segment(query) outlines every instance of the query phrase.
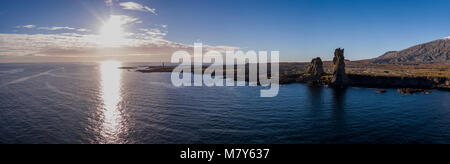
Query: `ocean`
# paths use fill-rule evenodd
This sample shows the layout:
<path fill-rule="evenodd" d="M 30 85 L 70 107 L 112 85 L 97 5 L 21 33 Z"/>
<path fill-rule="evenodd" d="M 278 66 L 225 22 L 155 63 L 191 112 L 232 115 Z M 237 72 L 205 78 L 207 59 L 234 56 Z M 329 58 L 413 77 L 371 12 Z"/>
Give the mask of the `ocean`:
<path fill-rule="evenodd" d="M 272 98 L 260 98 L 261 87 L 174 87 L 170 80 L 171 73 L 153 73 L 145 74 L 132 71 L 116 69 L 120 66 L 128 66 L 133 64 L 110 62 L 103 63 L 53 63 L 31 64 L 0 64 L 0 143 L 57 143 L 84 144 L 93 143 L 106 144 L 110 143 L 125 144 L 287 144 L 312 143 L 450 143 L 450 92 L 435 90 L 430 94 L 401 95 L 394 89 L 389 89 L 383 94 L 376 93 L 377 88 L 363 88 L 351 87 L 340 91 L 329 88 L 313 88 L 300 84 L 285 85 L 280 87 L 279 96 Z"/>

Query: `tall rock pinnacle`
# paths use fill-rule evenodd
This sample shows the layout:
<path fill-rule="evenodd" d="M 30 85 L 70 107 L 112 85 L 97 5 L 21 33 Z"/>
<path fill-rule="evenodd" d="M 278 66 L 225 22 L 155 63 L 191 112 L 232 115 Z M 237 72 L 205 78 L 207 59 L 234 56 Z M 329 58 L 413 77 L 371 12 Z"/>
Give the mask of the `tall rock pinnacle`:
<path fill-rule="evenodd" d="M 334 69 L 333 78 L 331 82 L 331 86 L 334 87 L 344 87 L 348 85 L 349 83 L 349 79 L 347 75 L 346 76 L 345 66 L 344 49 L 341 49 L 339 48 L 335 50 L 335 56 L 333 60 L 334 65 Z"/>

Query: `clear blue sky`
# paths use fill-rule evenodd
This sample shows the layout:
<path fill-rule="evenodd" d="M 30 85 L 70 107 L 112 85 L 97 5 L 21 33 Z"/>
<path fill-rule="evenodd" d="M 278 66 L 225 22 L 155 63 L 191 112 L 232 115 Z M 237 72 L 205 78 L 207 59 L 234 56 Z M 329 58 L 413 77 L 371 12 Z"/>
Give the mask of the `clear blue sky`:
<path fill-rule="evenodd" d="M 241 47 L 247 50 L 281 50 L 281 61 L 307 61 L 314 57 L 319 56 L 329 60 L 335 48 L 342 47 L 346 49 L 346 56 L 352 60 L 372 58 L 381 55 L 387 51 L 403 49 L 416 44 L 430 41 L 450 36 L 450 1 L 446 0 L 297 0 L 126 0 L 113 0 L 113 6 L 106 4 L 104 0 L 2 0 L 0 7 L 0 34 L 59 34 L 70 30 L 42 30 L 42 27 L 68 27 L 80 29 L 89 29 L 89 32 L 76 32 L 84 34 L 93 34 L 97 33 L 102 20 L 106 20 L 111 14 L 118 15 L 125 15 L 136 18 L 142 21 L 131 26 L 126 31 L 137 33 L 140 28 L 158 28 L 165 32 L 163 39 L 176 43 L 191 45 L 195 42 L 201 42 L 210 45 L 220 45 Z M 135 2 L 156 10 L 155 14 L 147 11 L 125 10 L 119 4 L 125 2 Z M 26 25 L 34 25 L 34 28 L 19 28 Z M 8 35 L 2 35 L 2 40 L 8 39 Z M 160 29 L 162 25 L 168 25 L 164 29 Z M 0 53 L 7 51 L 0 49 Z"/>

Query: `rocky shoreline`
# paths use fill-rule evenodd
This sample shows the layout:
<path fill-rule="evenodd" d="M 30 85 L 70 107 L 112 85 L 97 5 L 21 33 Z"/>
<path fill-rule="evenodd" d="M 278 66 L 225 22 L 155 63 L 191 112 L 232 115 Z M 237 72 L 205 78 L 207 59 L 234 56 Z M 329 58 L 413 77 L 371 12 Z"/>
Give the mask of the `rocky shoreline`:
<path fill-rule="evenodd" d="M 336 49 L 334 56 L 332 73 L 326 73 L 321 58 L 314 58 L 309 65 L 305 68 L 303 72 L 297 71 L 280 71 L 280 84 L 283 85 L 298 83 L 303 83 L 312 86 L 325 86 L 335 88 L 342 88 L 352 86 L 358 87 L 381 88 L 393 88 L 398 89 L 398 92 L 403 94 L 422 93 L 429 93 L 429 91 L 425 91 L 425 89 L 436 89 L 450 91 L 450 77 L 422 77 L 400 76 L 396 76 L 368 75 L 362 74 L 346 73 L 346 61 L 344 55 L 344 49 Z M 145 73 L 168 72 L 172 72 L 175 66 L 166 66 L 153 66 L 137 68 L 135 67 L 123 67 L 119 69 L 135 70 L 137 72 Z M 283 65 L 281 65 L 279 70 L 284 70 Z M 224 70 L 224 79 L 227 72 Z M 385 93 L 380 90 L 378 93 Z M 246 73 L 248 76 L 248 67 Z M 270 78 L 270 71 L 268 74 Z"/>
<path fill-rule="evenodd" d="M 348 74 L 349 82 L 347 86 L 365 87 L 378 88 L 406 88 L 429 89 L 437 89 L 450 90 L 450 79 L 438 77 L 434 78 L 416 77 L 401 77 L 379 76 L 360 75 L 352 74 Z M 319 79 L 317 79 L 307 74 L 285 74 L 280 77 L 280 84 L 284 84 L 303 83 L 316 86 L 331 86 L 332 82 L 331 75 L 327 74 Z"/>

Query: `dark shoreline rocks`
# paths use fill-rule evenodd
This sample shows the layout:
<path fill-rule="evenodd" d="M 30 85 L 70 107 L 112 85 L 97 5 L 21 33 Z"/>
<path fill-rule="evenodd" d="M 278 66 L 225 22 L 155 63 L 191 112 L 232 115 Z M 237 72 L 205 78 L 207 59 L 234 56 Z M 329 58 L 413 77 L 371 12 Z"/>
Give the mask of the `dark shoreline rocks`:
<path fill-rule="evenodd" d="M 429 89 L 438 89 L 443 90 L 450 91 L 450 86 L 445 83 L 448 79 L 444 78 L 437 78 L 415 77 L 396 77 L 384 76 L 364 75 L 348 74 L 349 80 L 348 86 L 358 87 L 377 88 L 406 88 Z M 304 74 L 299 74 L 295 75 L 284 75 L 280 77 L 280 83 L 282 84 L 303 83 L 307 84 L 313 79 L 309 76 Z M 320 85 L 327 86 L 331 83 L 331 79 L 329 79 L 329 75 L 324 75 L 320 80 Z"/>
<path fill-rule="evenodd" d="M 149 73 L 164 72 L 172 72 L 175 67 L 159 66 L 150 66 L 144 69 L 138 69 L 135 71 L 139 72 L 144 73 Z"/>
<path fill-rule="evenodd" d="M 376 93 L 381 93 L 379 94 L 383 93 L 387 93 L 387 90 L 383 89 L 378 89 L 377 91 L 376 89 Z"/>
<path fill-rule="evenodd" d="M 401 88 L 397 90 L 398 93 L 407 95 L 411 95 L 417 93 L 431 94 L 431 91 L 426 90 L 422 89 L 408 88 Z"/>
<path fill-rule="evenodd" d="M 351 82 L 350 85 L 353 86 L 366 87 L 389 88 L 407 88 L 430 89 L 450 89 L 450 86 L 445 84 L 446 78 L 438 78 L 416 77 L 400 77 L 380 76 L 362 75 L 348 74 L 349 78 Z"/>

